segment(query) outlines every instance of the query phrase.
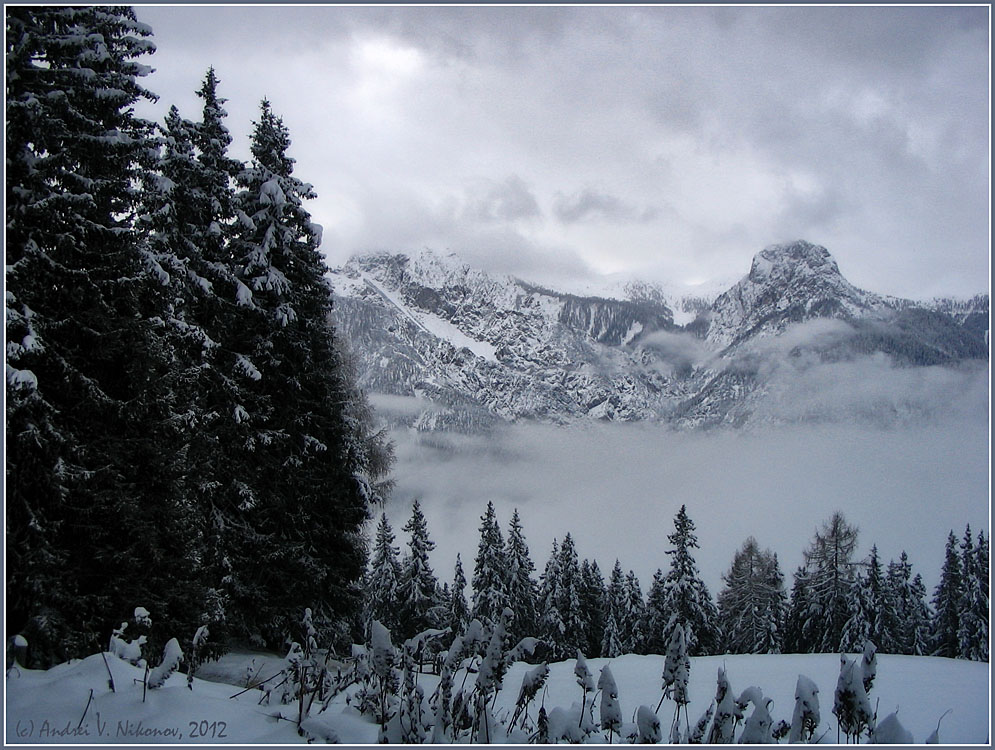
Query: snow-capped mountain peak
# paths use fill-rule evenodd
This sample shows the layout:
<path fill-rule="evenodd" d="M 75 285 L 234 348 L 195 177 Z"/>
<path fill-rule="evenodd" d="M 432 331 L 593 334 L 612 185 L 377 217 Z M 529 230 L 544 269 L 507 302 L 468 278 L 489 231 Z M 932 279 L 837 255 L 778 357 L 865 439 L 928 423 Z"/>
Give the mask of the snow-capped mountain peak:
<path fill-rule="evenodd" d="M 836 262 L 826 248 L 801 240 L 786 244 L 770 245 L 754 256 L 749 273 L 715 301 L 707 334 L 708 341 L 719 347 L 725 347 L 756 336 L 776 335 L 791 324 L 818 317 L 851 319 L 889 308 L 884 298 L 857 288 L 843 277 Z"/>

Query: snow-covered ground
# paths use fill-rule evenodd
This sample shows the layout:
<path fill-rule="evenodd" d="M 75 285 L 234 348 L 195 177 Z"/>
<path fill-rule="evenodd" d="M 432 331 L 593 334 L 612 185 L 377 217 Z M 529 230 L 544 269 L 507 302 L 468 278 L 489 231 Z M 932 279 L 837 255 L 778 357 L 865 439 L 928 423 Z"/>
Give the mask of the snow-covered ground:
<path fill-rule="evenodd" d="M 160 690 L 149 690 L 143 703 L 142 669 L 107 654 L 117 692 L 109 689 L 107 669 L 100 653 L 44 672 L 14 668 L 6 679 L 6 743 L 187 743 L 286 744 L 306 741 L 296 732 L 297 705 L 260 705 L 260 690 L 244 691 L 246 666 L 263 679 L 279 669 L 282 660 L 269 654 L 231 654 L 219 663 L 205 664 L 199 674 L 239 684 L 194 679 L 192 691 L 182 673 L 174 674 Z M 935 658 L 878 655 L 877 676 L 869 695 L 872 706 L 877 706 L 879 720 L 897 710 L 899 722 L 921 743 L 933 732 L 942 713 L 951 709 L 940 725 L 939 740 L 945 744 L 987 744 L 989 740 L 989 669 L 987 664 Z M 825 744 L 837 741 L 833 696 L 839 671 L 839 656 L 829 655 L 721 656 L 692 658 L 688 714 L 692 723 L 707 709 L 715 693 L 717 669 L 724 664 L 734 695 L 756 684 L 772 702 L 769 710 L 775 724 L 782 719 L 791 722 L 798 674 L 811 678 L 819 688 L 821 720 L 817 733 Z M 596 681 L 603 666 L 609 663 L 617 684 L 623 721 L 631 725 L 640 704 L 655 709 L 660 700 L 664 657 L 627 655 L 614 659 L 590 659 L 587 664 Z M 338 697 L 323 714 L 314 709 L 306 726 L 317 741 L 331 739 L 350 744 L 377 743 L 379 726 Z M 549 713 L 557 706 L 567 709 L 582 699 L 571 661 L 553 664 L 542 698 Z M 513 710 L 523 676 L 532 666 L 518 662 L 507 672 L 494 715 L 507 718 Z M 675 705 L 666 699 L 658 712 L 666 737 Z M 438 677 L 423 674 L 419 678 L 427 699 L 436 688 Z M 607 739 L 598 732 L 589 741 L 605 743 Z M 463 672 L 456 674 L 456 689 L 463 682 Z M 530 715 L 534 722 L 539 707 L 532 705 Z M 470 675 L 465 688 L 472 688 L 474 676 Z"/>

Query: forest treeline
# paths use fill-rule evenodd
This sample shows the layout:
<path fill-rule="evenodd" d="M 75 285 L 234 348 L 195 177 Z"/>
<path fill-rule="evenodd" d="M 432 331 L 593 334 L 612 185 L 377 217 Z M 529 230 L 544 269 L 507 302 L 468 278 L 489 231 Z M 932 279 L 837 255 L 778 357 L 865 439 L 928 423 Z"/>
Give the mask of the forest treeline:
<path fill-rule="evenodd" d="M 750 536 L 735 553 L 715 599 L 699 575 L 693 552 L 700 547 L 685 505 L 676 514 L 668 540 L 666 569 L 657 569 L 645 595 L 637 576 L 616 559 L 607 579 L 597 561 L 580 558 L 570 532 L 554 543 L 547 562 L 537 577 L 517 509 L 512 515 L 504 537 L 490 502 L 481 518 L 480 537 L 469 588 L 461 557 L 457 555 L 452 581 L 439 582 L 428 560 L 434 546 L 418 500 L 403 528 L 409 538 L 403 554 L 385 513 L 380 516 L 365 586 L 368 593 L 364 624 L 378 621 L 403 640 L 433 627 L 459 634 L 472 619 L 493 625 L 506 607 L 514 614 L 506 625 L 511 641 L 534 635 L 543 642 L 542 658 L 552 661 L 573 658 L 579 650 L 589 657 L 615 657 L 626 653 L 665 654 L 677 627 L 682 628 L 690 656 L 729 653 L 860 653 L 869 639 L 880 653 L 926 655 L 988 661 L 988 601 L 989 541 L 982 531 L 974 536 L 969 525 L 960 540 L 950 531 L 940 580 L 931 597 L 905 552 L 885 565 L 874 546 L 865 558 L 856 557 L 858 531 L 839 511 L 814 531 L 788 593 L 777 556 Z"/>

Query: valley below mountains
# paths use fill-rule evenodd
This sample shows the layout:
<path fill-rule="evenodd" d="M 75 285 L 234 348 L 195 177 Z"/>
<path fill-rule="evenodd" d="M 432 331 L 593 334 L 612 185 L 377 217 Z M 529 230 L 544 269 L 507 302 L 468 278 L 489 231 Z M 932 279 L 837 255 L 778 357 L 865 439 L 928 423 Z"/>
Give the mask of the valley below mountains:
<path fill-rule="evenodd" d="M 684 294 L 654 283 L 631 281 L 590 297 L 567 293 L 471 268 L 454 255 L 374 253 L 355 257 L 330 273 L 335 295 L 335 323 L 352 356 L 360 384 L 383 419 L 394 427 L 407 426 L 423 432 L 479 433 L 501 423 L 528 421 L 563 424 L 581 421 L 660 422 L 681 429 L 753 426 L 772 423 L 855 422 L 889 425 L 928 418 L 937 413 L 987 402 L 989 295 L 981 294 L 966 300 L 910 301 L 858 289 L 846 280 L 826 248 L 800 241 L 765 248 L 754 257 L 749 273 L 720 295 Z"/>

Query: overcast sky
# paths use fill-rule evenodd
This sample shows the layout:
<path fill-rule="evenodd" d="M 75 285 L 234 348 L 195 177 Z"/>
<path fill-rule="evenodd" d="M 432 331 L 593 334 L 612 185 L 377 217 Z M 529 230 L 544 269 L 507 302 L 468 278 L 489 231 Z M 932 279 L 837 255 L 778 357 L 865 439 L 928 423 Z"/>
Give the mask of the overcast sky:
<path fill-rule="evenodd" d="M 577 281 L 604 274 L 629 274 L 681 284 L 737 279 L 748 271 L 752 256 L 768 244 L 802 238 L 828 247 L 851 282 L 873 291 L 916 298 L 989 291 L 989 44 L 987 7 L 375 7 L 138 7 L 139 18 L 153 27 L 158 48 L 147 84 L 162 100 L 140 113 L 158 118 L 174 103 L 188 119 L 201 116 L 195 93 L 209 64 L 217 69 L 239 158 L 247 158 L 247 136 L 265 95 L 290 128 L 298 177 L 312 183 L 319 195 L 309 209 L 325 230 L 323 248 L 332 266 L 361 251 L 431 249 L 458 252 L 474 265 L 539 281 Z"/>

